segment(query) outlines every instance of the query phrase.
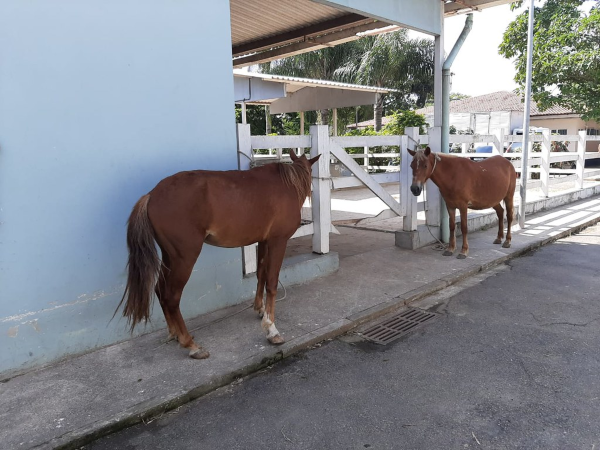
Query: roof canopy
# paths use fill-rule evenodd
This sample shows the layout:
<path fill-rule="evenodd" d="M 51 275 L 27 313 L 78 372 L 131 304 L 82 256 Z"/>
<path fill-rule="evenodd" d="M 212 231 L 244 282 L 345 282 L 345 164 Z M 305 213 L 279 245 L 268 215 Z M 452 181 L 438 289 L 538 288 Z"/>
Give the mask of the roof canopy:
<path fill-rule="evenodd" d="M 391 89 L 380 88 L 321 80 L 249 72 L 234 68 L 234 93 L 236 103 L 259 104 L 269 104 L 271 113 L 275 114 L 326 109 L 375 104 L 377 93 L 389 93 Z"/>
<path fill-rule="evenodd" d="M 435 35 L 440 33 L 441 4 L 446 17 L 512 2 L 509 0 L 379 0 L 275 0 L 230 0 L 233 63 L 235 67 L 247 66 L 326 47 L 357 39 L 358 33 L 371 32 L 393 24 Z"/>

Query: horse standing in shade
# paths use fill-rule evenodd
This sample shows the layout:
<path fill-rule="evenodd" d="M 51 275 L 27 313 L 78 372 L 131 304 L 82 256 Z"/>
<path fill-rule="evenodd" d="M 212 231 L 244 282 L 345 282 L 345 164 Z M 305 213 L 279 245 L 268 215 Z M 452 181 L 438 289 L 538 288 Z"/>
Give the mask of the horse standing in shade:
<path fill-rule="evenodd" d="M 189 356 L 196 359 L 205 359 L 210 353 L 196 344 L 187 329 L 179 308 L 182 292 L 189 278 L 204 243 L 227 248 L 246 246 L 258 242 L 257 288 L 253 307 L 259 313 L 270 344 L 280 344 L 284 342 L 275 325 L 275 303 L 279 274 L 288 240 L 300 226 L 302 205 L 311 190 L 311 167 L 321 155 L 308 159 L 289 151 L 293 164 L 275 163 L 245 171 L 205 171 L 201 170 L 181 172 L 164 179 L 149 193 L 141 197 L 134 207 L 128 221 L 127 242 L 129 252 L 127 285 L 118 309 L 124 303 L 123 314 L 127 319 L 132 331 L 138 323 L 149 319 L 152 294 L 156 293 L 165 317 L 170 338 L 176 338 L 182 347 L 189 349 Z M 162 263 L 158 256 L 155 241 L 162 251 Z M 266 306 L 263 298 L 266 285 Z"/>
<path fill-rule="evenodd" d="M 428 146 L 425 150 L 408 151 L 413 157 L 411 164 L 413 175 L 411 190 L 415 196 L 419 196 L 427 179 L 431 179 L 438 187 L 445 201 L 449 215 L 450 237 L 449 245 L 443 255 L 451 256 L 456 249 L 455 220 L 456 208 L 460 210 L 461 226 L 463 241 L 461 252 L 456 258 L 463 259 L 467 257 L 469 248 L 467 238 L 467 209 L 479 210 L 492 207 L 496 211 L 499 222 L 498 236 L 493 244 L 501 244 L 504 236 L 504 210 L 499 202 L 504 201 L 507 214 L 507 232 L 503 247 L 508 249 L 511 244 L 511 227 L 513 219 L 513 199 L 516 183 L 516 172 L 510 161 L 499 155 L 477 162 L 453 155 L 433 153 Z"/>

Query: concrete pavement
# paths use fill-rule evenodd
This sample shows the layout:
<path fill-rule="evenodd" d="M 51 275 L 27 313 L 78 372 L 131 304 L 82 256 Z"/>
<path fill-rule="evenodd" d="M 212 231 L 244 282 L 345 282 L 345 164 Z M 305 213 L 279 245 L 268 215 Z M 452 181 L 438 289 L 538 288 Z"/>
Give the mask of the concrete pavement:
<path fill-rule="evenodd" d="M 496 234 L 495 228 L 469 234 L 470 254 L 466 260 L 443 257 L 429 246 L 415 251 L 394 247 L 394 234 L 343 228 L 341 236 L 332 236 L 332 249 L 340 248 L 340 269 L 335 273 L 306 284 L 287 288 L 286 297 L 277 304 L 277 327 L 288 342 L 279 347 L 269 346 L 260 327 L 260 322 L 247 303 L 202 316 L 187 322 L 197 340 L 212 352 L 209 360 L 199 361 L 187 358 L 187 352 L 172 342 L 165 345 L 166 332 L 159 331 L 5 380 L 0 385 L 0 403 L 3 407 L 0 413 L 0 441 L 6 449 L 53 448 L 76 448 L 98 437 L 160 414 L 325 339 L 341 334 L 368 321 L 446 288 L 473 274 L 502 263 L 551 241 L 578 231 L 600 220 L 600 198 L 596 197 L 529 216 L 525 230 L 513 232 L 513 248 L 505 249 L 491 244 Z"/>

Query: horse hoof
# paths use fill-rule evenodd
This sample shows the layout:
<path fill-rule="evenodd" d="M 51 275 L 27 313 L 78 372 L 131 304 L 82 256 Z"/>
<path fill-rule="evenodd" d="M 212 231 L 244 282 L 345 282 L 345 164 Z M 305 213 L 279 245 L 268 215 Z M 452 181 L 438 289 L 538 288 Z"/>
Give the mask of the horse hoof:
<path fill-rule="evenodd" d="M 502 240 L 498 238 L 495 240 L 494 240 L 493 244 L 501 244 L 502 242 Z"/>
<path fill-rule="evenodd" d="M 466 259 L 467 257 L 468 256 L 462 253 L 461 252 L 458 256 L 457 254 L 457 259 Z"/>
<path fill-rule="evenodd" d="M 504 248 L 510 248 L 511 246 L 511 242 L 505 241 L 502 246 Z"/>
<path fill-rule="evenodd" d="M 285 341 L 279 334 L 272 337 L 267 337 L 268 340 L 271 344 L 276 345 L 280 345 L 284 343 Z"/>
<path fill-rule="evenodd" d="M 206 350 L 202 348 L 198 348 L 198 349 L 190 351 L 189 356 L 194 359 L 205 359 L 209 357 L 210 353 Z"/>
<path fill-rule="evenodd" d="M 444 256 L 452 256 L 453 254 L 454 253 L 448 250 L 445 251 L 441 254 Z"/>

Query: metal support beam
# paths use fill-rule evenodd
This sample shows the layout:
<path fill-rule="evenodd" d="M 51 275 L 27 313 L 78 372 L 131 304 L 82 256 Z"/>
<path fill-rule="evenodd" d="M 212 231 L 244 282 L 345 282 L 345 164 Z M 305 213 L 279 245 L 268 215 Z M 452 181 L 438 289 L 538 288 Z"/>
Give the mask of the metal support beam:
<path fill-rule="evenodd" d="M 529 12 L 528 31 L 527 56 L 526 75 L 525 101 L 524 108 L 523 135 L 521 176 L 520 177 L 520 202 L 518 216 L 519 227 L 524 228 L 525 224 L 526 190 L 528 175 L 529 130 L 530 118 L 531 92 L 532 55 L 533 51 L 533 37 L 534 15 L 534 0 L 530 0 Z"/>

